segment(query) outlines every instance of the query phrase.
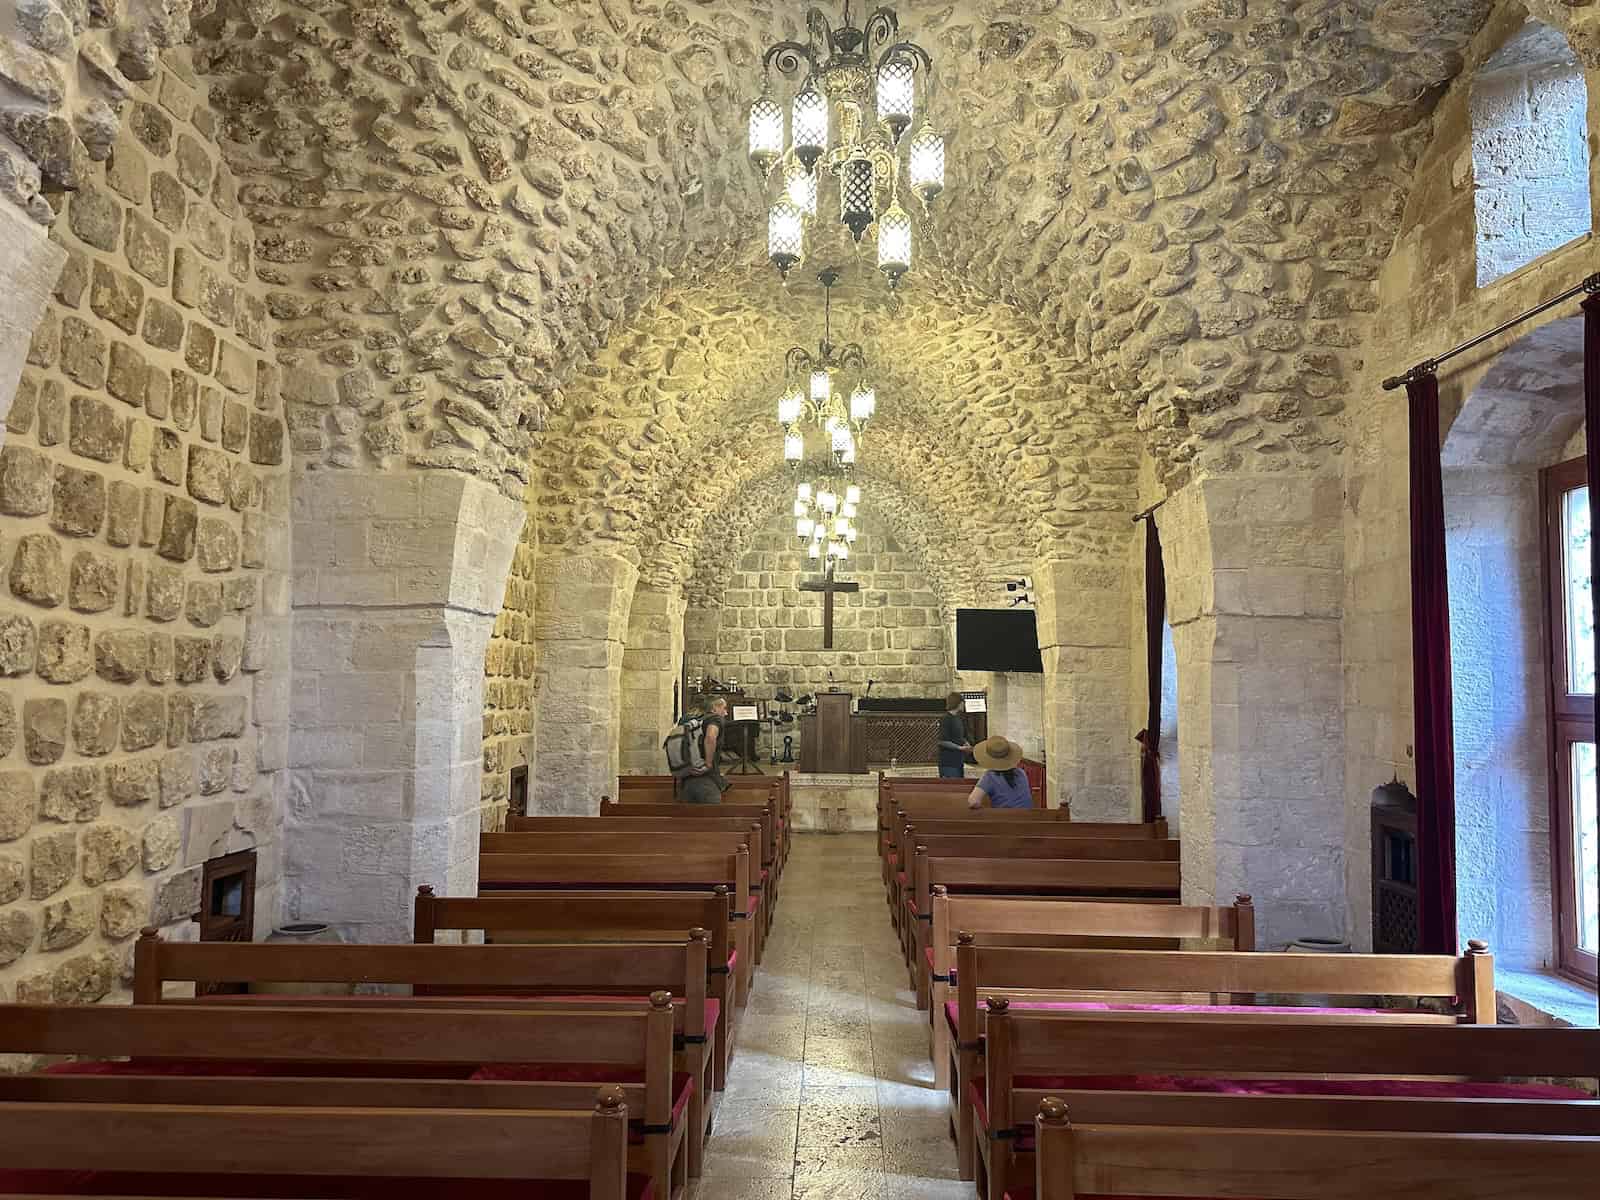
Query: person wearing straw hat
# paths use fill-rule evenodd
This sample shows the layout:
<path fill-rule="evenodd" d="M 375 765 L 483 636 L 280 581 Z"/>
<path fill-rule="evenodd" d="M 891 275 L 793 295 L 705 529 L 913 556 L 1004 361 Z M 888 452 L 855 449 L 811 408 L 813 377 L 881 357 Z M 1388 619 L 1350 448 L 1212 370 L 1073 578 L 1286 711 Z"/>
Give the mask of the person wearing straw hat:
<path fill-rule="evenodd" d="M 1027 775 L 1019 767 L 1025 753 L 1020 746 L 1001 735 L 994 735 L 972 747 L 973 757 L 984 772 L 968 798 L 969 808 L 976 809 L 983 807 L 986 801 L 990 807 L 998 809 L 1024 809 L 1034 807 Z"/>

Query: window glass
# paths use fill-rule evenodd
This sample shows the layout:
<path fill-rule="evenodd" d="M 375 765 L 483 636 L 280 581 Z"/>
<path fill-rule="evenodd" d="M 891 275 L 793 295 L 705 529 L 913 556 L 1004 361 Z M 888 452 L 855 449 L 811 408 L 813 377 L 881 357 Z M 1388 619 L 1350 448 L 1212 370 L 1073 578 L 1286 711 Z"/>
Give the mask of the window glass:
<path fill-rule="evenodd" d="M 1590 545 L 1591 525 L 1587 486 L 1566 491 L 1563 498 L 1564 583 L 1567 637 L 1566 653 L 1568 692 L 1577 695 L 1593 695 L 1595 691 L 1595 636 L 1593 603 L 1591 597 Z"/>
<path fill-rule="evenodd" d="M 1600 838 L 1597 834 L 1597 767 L 1596 748 L 1593 742 L 1581 741 L 1571 744 L 1571 766 L 1574 843 L 1572 868 L 1575 873 L 1575 923 L 1578 945 L 1582 950 L 1593 953 L 1600 949 L 1600 913 L 1596 907 L 1597 883 L 1600 879 Z"/>

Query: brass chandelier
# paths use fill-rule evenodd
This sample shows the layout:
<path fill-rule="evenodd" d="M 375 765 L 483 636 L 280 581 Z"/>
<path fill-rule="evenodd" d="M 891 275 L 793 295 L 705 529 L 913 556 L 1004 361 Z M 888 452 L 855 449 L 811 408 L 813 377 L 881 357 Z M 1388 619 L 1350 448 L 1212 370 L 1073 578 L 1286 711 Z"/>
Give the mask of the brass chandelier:
<path fill-rule="evenodd" d="M 796 538 L 807 551 L 808 557 L 822 561 L 825 570 L 831 571 L 835 563 L 847 560 L 858 535 L 854 522 L 862 494 L 859 486 L 840 479 L 826 478 L 819 482 L 798 482 L 793 509 Z"/>
<path fill-rule="evenodd" d="M 876 391 L 866 379 L 867 363 L 860 343 L 834 344 L 831 339 L 831 291 L 841 275 L 839 269 L 829 267 L 818 274 L 825 290 L 825 320 L 823 336 L 815 353 L 801 346 L 792 346 L 785 355 L 785 381 L 777 403 L 777 418 L 784 431 L 784 460 L 794 466 L 805 458 L 805 425 L 810 424 L 820 427 L 835 465 L 844 469 L 854 464 L 866 426 L 876 413 Z M 846 400 L 842 375 L 854 384 Z"/>
<path fill-rule="evenodd" d="M 763 92 L 749 110 L 749 156 L 777 193 L 768 215 L 768 256 L 783 276 L 805 257 L 807 228 L 817 219 L 824 176 L 836 179 L 839 217 L 859 247 L 866 230 L 877 225 L 877 264 L 893 289 L 912 264 L 912 218 L 901 205 L 901 143 L 916 114 L 919 82 L 925 114 L 934 71 L 931 56 L 913 41 L 900 40 L 897 13 L 881 6 L 858 29 L 851 21 L 851 0 L 845 0 L 843 24 L 835 29 L 815 6 L 806 13 L 807 41 L 778 41 L 765 52 Z M 926 210 L 944 188 L 945 141 L 925 117 L 905 150 L 907 185 Z M 772 68 L 788 79 L 804 74 L 800 89 L 792 96 L 787 139 L 784 110 L 772 96 Z"/>

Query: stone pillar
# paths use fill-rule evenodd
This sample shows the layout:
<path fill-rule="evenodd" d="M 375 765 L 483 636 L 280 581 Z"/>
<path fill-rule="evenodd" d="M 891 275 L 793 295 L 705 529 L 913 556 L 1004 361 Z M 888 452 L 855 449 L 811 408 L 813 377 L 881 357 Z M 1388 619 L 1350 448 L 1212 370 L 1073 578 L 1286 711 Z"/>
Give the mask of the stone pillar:
<path fill-rule="evenodd" d="M 1040 646 L 1044 664 L 1043 725 L 1051 808 L 1070 798 L 1075 819 L 1109 821 L 1137 819 L 1137 795 L 1132 736 L 1128 723 L 1129 628 L 1127 623 L 1129 575 L 1119 548 L 1095 559 L 1045 560 L 1033 567 Z"/>
<path fill-rule="evenodd" d="M 418 884 L 432 883 L 444 894 L 475 894 L 480 807 L 484 656 L 526 510 L 481 481 L 454 473 L 327 472 L 297 474 L 293 494 L 293 686 L 288 708 L 291 784 L 286 875 L 288 912 L 297 919 L 329 921 L 347 937 L 364 941 L 408 941 L 410 900 Z"/>
<path fill-rule="evenodd" d="M 542 814 L 590 814 L 597 811 L 600 797 L 614 794 L 620 766 L 618 757 L 623 657 L 631 603 L 638 575 L 637 568 L 622 558 L 600 552 L 554 553 L 541 557 L 536 570 L 536 690 L 538 701 L 535 730 L 538 771 L 530 790 L 530 812 Z"/>
<path fill-rule="evenodd" d="M 1184 903 L 1226 903 L 1237 891 L 1253 894 L 1258 912 L 1258 946 L 1275 950 L 1297 935 L 1340 936 L 1344 933 L 1343 750 L 1341 632 L 1342 543 L 1340 481 L 1336 477 L 1274 476 L 1201 480 L 1172 495 L 1163 509 L 1162 536 L 1168 564 L 1168 608 L 1174 632 L 1179 688 L 1179 746 Z"/>
<path fill-rule="evenodd" d="M 641 587 L 635 590 L 630 607 L 620 686 L 619 759 L 621 773 L 650 774 L 664 771 L 664 758 L 661 745 L 673 721 L 674 684 L 679 680 L 683 649 L 685 607 L 680 591 Z"/>
<path fill-rule="evenodd" d="M 33 335 L 67 257 L 65 250 L 49 240 L 45 229 L 7 202 L 0 201 L 0 296 L 5 297 L 0 303 L 0 446 L 6 441 L 6 424 Z"/>

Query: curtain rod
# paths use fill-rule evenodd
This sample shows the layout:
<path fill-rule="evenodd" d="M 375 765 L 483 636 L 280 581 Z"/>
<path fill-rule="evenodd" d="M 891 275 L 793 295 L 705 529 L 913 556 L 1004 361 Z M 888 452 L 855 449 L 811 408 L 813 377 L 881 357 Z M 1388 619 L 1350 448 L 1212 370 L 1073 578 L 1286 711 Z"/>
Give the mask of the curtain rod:
<path fill-rule="evenodd" d="M 1131 519 L 1133 523 L 1137 523 L 1142 520 L 1147 520 L 1159 509 L 1166 503 L 1166 498 L 1134 515 Z"/>
<path fill-rule="evenodd" d="M 1600 295 L 1600 273 L 1595 273 L 1562 293 L 1543 303 L 1516 316 L 1496 327 L 1454 347 L 1434 358 L 1422 361 L 1401 375 L 1384 379 L 1382 390 L 1391 391 L 1435 373 L 1441 364 L 1533 318 L 1581 293 Z"/>

